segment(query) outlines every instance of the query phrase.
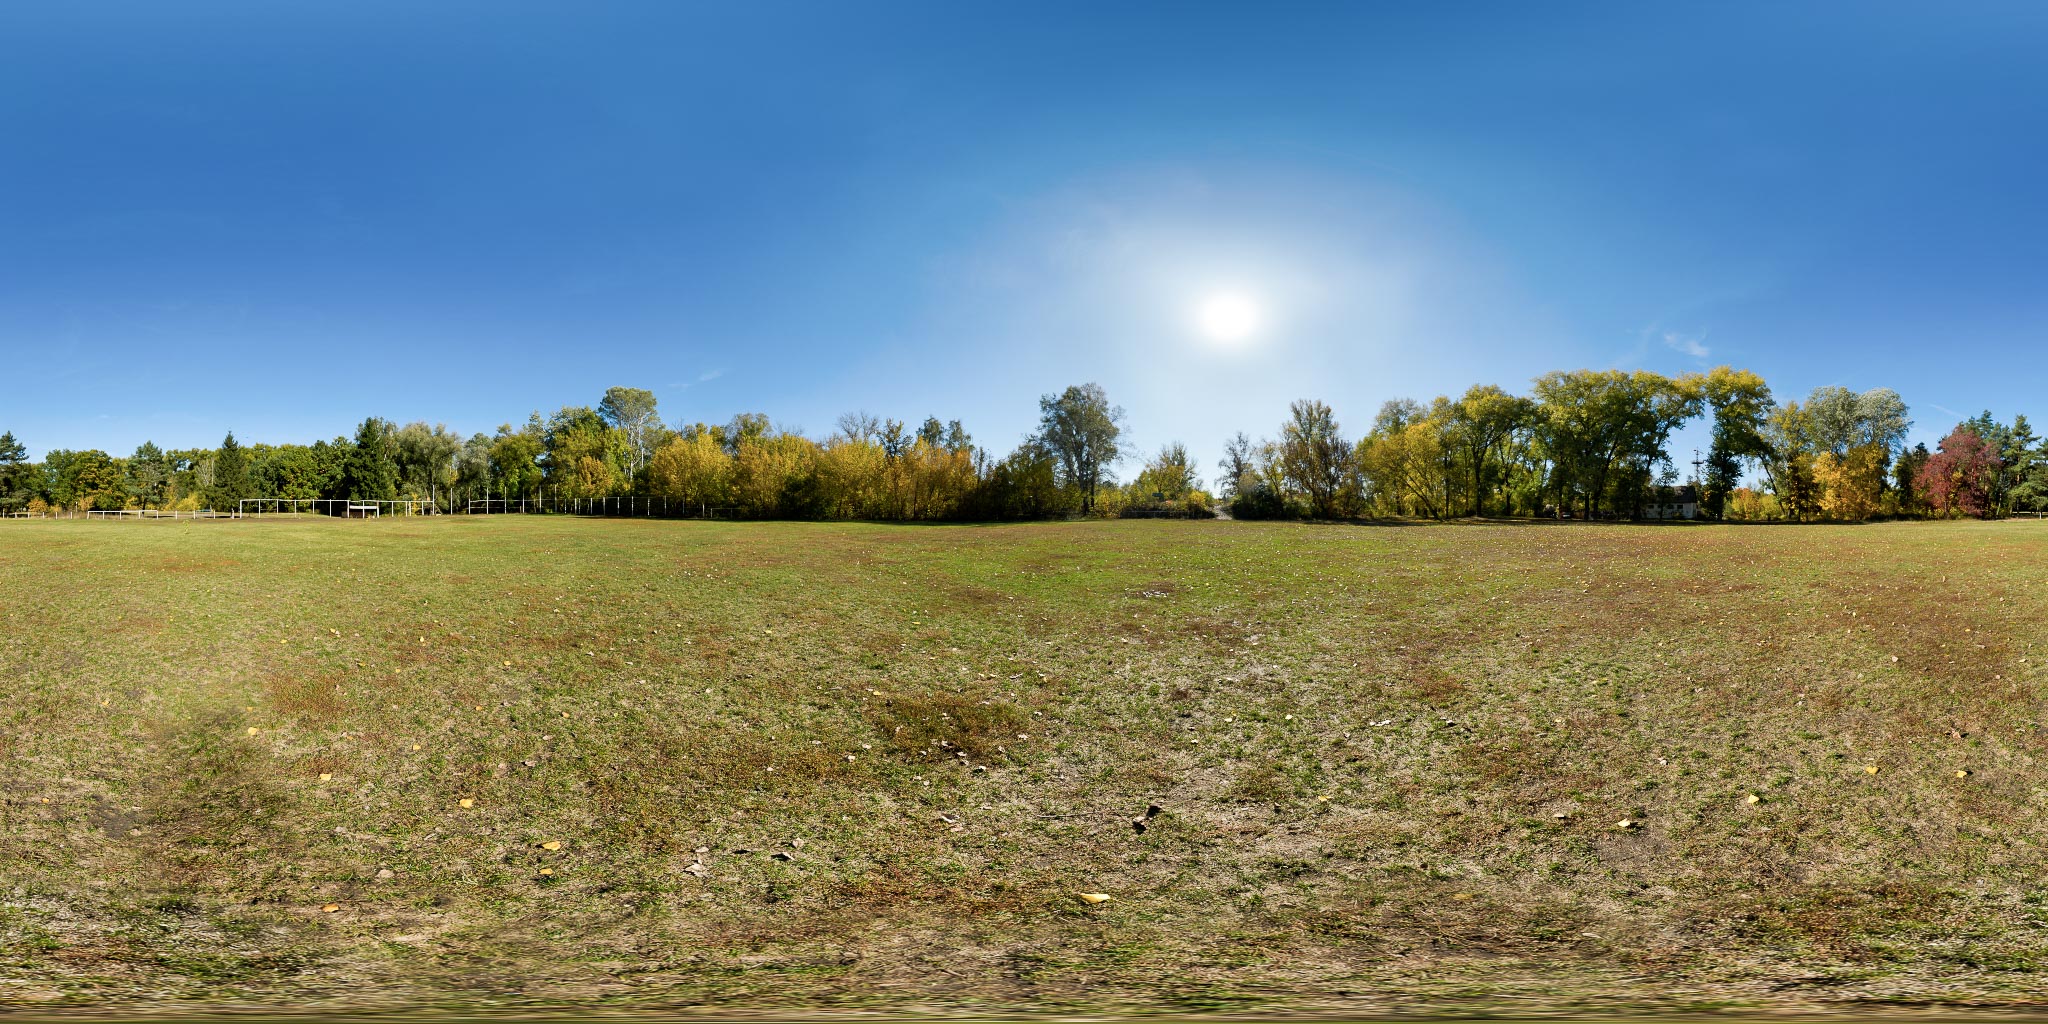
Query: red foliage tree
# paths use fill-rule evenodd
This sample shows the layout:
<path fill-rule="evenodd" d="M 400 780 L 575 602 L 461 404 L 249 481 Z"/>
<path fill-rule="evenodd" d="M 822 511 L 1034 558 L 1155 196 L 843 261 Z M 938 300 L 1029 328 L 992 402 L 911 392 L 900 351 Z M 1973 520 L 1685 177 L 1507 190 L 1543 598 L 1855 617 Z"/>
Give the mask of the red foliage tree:
<path fill-rule="evenodd" d="M 1982 518 L 1990 507 L 1990 487 L 2002 462 L 1995 449 L 1974 431 L 1960 424 L 1939 444 L 1939 450 L 1924 463 L 1915 480 L 1915 486 L 1938 513 L 1944 516 L 1965 515 Z"/>

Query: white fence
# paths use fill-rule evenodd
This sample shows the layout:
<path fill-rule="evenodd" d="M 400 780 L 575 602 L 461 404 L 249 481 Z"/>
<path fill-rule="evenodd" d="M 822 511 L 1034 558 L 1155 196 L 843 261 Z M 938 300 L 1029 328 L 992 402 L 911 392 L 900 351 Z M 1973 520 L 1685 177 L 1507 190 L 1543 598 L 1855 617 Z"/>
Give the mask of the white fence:
<path fill-rule="evenodd" d="M 254 518 L 314 514 L 338 518 L 381 518 L 388 515 L 432 515 L 441 514 L 433 501 L 421 499 L 405 499 L 389 500 L 253 498 L 240 500 L 237 515 Z"/>
<path fill-rule="evenodd" d="M 660 497 L 632 496 L 610 496 L 586 498 L 552 498 L 548 497 L 470 500 L 465 510 L 466 514 L 559 514 L 608 517 L 694 518 L 727 518 L 734 512 L 734 508 Z"/>

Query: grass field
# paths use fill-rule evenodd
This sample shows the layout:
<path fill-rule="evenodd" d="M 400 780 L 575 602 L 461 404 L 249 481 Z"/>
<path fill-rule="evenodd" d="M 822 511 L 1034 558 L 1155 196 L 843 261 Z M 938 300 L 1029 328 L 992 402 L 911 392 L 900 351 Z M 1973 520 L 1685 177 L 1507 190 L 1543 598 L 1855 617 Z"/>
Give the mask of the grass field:
<path fill-rule="evenodd" d="M 2030 1003 L 2048 999 L 2042 701 L 2048 645 L 2048 525 L 2031 523 L 1742 528 L 1521 525 L 1350 527 L 1156 521 L 980 527 L 698 523 L 501 517 L 372 522 L 0 523 L 0 1004 L 538 1005 L 1354 1011 Z"/>

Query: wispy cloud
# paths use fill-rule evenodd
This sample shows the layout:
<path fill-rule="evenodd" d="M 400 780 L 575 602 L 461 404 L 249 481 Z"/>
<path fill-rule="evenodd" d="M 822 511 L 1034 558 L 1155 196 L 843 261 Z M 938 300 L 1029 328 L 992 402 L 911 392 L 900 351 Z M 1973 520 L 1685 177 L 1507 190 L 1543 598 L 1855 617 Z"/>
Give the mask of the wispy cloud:
<path fill-rule="evenodd" d="M 674 382 L 670 386 L 681 389 L 685 389 L 715 380 L 723 376 L 725 372 L 724 368 L 718 368 L 701 373 L 693 380 Z"/>
<path fill-rule="evenodd" d="M 1710 354 L 1710 350 L 1704 343 L 1705 334 L 1689 335 L 1671 331 L 1664 331 L 1661 335 L 1662 341 L 1667 347 L 1698 360 L 1706 360 Z"/>

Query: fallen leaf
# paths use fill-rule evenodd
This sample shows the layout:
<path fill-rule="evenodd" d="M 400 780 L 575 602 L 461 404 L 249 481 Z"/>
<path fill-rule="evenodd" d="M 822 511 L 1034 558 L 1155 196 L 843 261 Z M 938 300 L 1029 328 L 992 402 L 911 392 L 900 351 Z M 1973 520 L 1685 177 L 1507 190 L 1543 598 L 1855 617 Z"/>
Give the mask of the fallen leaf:
<path fill-rule="evenodd" d="M 321 773 L 318 777 L 321 782 L 331 781 L 332 777 L 332 773 Z"/>
<path fill-rule="evenodd" d="M 1101 893 L 1084 893 L 1077 894 L 1078 899 L 1087 904 L 1100 904 L 1111 900 L 1113 898 L 1109 894 Z"/>
<path fill-rule="evenodd" d="M 473 798 L 464 798 L 459 800 L 459 807 L 466 809 L 474 807 L 475 802 Z"/>
<path fill-rule="evenodd" d="M 561 849 L 562 845 L 561 841 L 551 841 L 544 842 L 540 845 L 543 850 L 554 851 Z"/>
<path fill-rule="evenodd" d="M 1747 795 L 1745 799 L 1747 803 L 1752 805 L 1760 803 L 1763 799 L 1759 796 L 1753 793 Z"/>
<path fill-rule="evenodd" d="M 1616 823 L 1615 827 L 1625 830 L 1629 830 L 1634 828 L 1639 824 L 1631 819 L 1622 819 Z"/>
<path fill-rule="evenodd" d="M 1955 771 L 1955 777 L 1960 778 L 1968 777 L 1971 773 L 1968 769 L 1959 769 Z"/>
<path fill-rule="evenodd" d="M 252 736 L 258 735 L 260 730 L 256 727 L 247 727 L 247 735 Z"/>
<path fill-rule="evenodd" d="M 1865 765 L 1863 770 L 1868 774 L 1874 775 L 1879 773 L 1880 769 L 1878 765 Z"/>
<path fill-rule="evenodd" d="M 552 876 L 555 871 L 551 868 L 542 868 L 539 872 L 540 875 L 545 876 Z"/>
<path fill-rule="evenodd" d="M 323 913 L 332 913 L 336 912 L 340 909 L 338 905 L 330 903 L 325 905 L 320 908 Z"/>

